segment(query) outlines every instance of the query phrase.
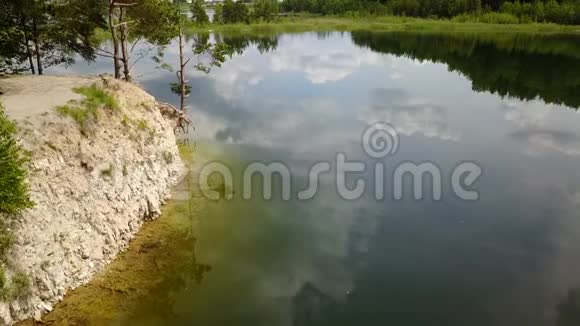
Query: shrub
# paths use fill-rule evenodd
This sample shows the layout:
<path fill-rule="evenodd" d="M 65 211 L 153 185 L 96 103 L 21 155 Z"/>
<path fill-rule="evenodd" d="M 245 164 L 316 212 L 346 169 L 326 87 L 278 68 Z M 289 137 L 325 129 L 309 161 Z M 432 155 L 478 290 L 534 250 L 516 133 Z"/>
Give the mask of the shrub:
<path fill-rule="evenodd" d="M 0 218 L 3 218 L 0 222 L 0 229 L 7 221 L 1 216 L 18 214 L 21 210 L 33 206 L 28 196 L 28 187 L 26 182 L 27 172 L 25 168 L 25 164 L 28 160 L 28 156 L 17 142 L 15 138 L 16 129 L 16 125 L 5 116 L 4 108 L 0 105 Z"/>
<path fill-rule="evenodd" d="M 5 116 L 4 109 L 0 103 L 0 262 L 4 261 L 6 253 L 13 243 L 14 237 L 11 230 L 14 217 L 23 210 L 32 206 L 33 204 L 28 195 L 27 171 L 25 166 L 29 159 L 28 155 L 15 139 L 16 129 L 16 125 Z M 0 274 L 0 291 L 2 291 L 4 282 Z"/>
<path fill-rule="evenodd" d="M 0 264 L 0 301 L 4 301 L 5 300 L 9 297 L 9 293 L 10 293 L 4 268 Z"/>
<path fill-rule="evenodd" d="M 66 105 L 57 107 L 56 110 L 60 115 L 72 118 L 79 126 L 81 132 L 84 136 L 88 136 L 90 124 L 99 119 L 99 109 L 107 109 L 114 112 L 119 111 L 119 105 L 115 98 L 102 89 L 93 84 L 89 87 L 84 87 L 72 89 L 75 93 L 83 95 L 85 98 L 79 102 L 77 101 L 71 101 Z"/>
<path fill-rule="evenodd" d="M 73 101 L 71 104 L 60 106 L 56 109 L 59 114 L 63 116 L 67 116 L 73 119 L 78 124 L 83 135 L 88 135 L 88 126 L 90 122 L 94 119 L 98 119 L 98 113 L 95 107 L 81 107 L 76 105 Z"/>
<path fill-rule="evenodd" d="M 3 261 L 6 254 L 9 249 L 12 245 L 14 241 L 14 237 L 12 232 L 10 231 L 10 227 L 3 221 L 1 221 L 0 228 L 0 262 Z"/>
<path fill-rule="evenodd" d="M 549 22 L 553 22 L 561 24 L 580 24 L 580 3 L 577 1 L 565 1 L 560 3 L 554 0 L 550 0 L 544 4 L 544 14 L 545 20 Z"/>
<path fill-rule="evenodd" d="M 18 272 L 12 277 L 9 294 L 11 298 L 15 299 L 24 296 L 29 292 L 30 288 L 30 282 L 29 278 L 26 274 L 22 272 Z"/>
<path fill-rule="evenodd" d="M 82 87 L 73 89 L 74 92 L 78 94 L 83 95 L 86 97 L 81 103 L 85 106 L 95 108 L 103 107 L 110 110 L 115 111 L 119 111 L 119 105 L 114 97 L 101 88 L 94 84 L 88 87 Z"/>
<path fill-rule="evenodd" d="M 190 11 L 192 15 L 191 19 L 195 24 L 200 25 L 204 25 L 209 23 L 209 18 L 205 10 L 204 6 L 205 4 L 203 0 L 194 0 L 191 4 Z"/>
<path fill-rule="evenodd" d="M 563 24 L 580 24 L 580 0 L 516 0 L 512 1 L 454 0 L 390 0 L 386 1 L 350 0 L 283 0 L 280 6 L 284 11 L 299 12 L 308 12 L 313 14 L 332 15 L 341 15 L 354 18 L 369 15 L 381 15 L 392 14 L 400 16 L 415 16 L 433 19 L 442 18 L 453 18 L 456 22 L 469 21 L 489 22 L 503 24 L 511 23 L 548 22 Z M 489 16 L 479 17 L 487 13 L 496 13 Z M 499 13 L 508 15 L 498 15 Z"/>
<path fill-rule="evenodd" d="M 479 19 L 475 16 L 471 14 L 465 13 L 461 14 L 460 14 L 452 18 L 452 21 L 455 22 L 463 23 L 468 22 L 477 22 L 478 20 Z"/>
<path fill-rule="evenodd" d="M 518 24 L 519 22 L 518 18 L 512 15 L 507 13 L 490 12 L 480 15 L 479 17 L 479 21 L 484 23 L 505 24 Z"/>
<path fill-rule="evenodd" d="M 214 22 L 225 23 L 223 24 L 250 23 L 250 15 L 249 11 L 248 6 L 241 1 L 234 2 L 233 0 L 227 0 L 220 6 L 215 8 L 214 18 Z"/>
<path fill-rule="evenodd" d="M 214 8 L 214 14 L 213 18 L 212 23 L 219 24 L 220 24 L 224 23 L 223 18 L 223 7 L 221 4 L 217 4 Z"/>
<path fill-rule="evenodd" d="M 29 278 L 25 273 L 21 272 L 17 272 L 12 278 L 9 285 L 8 280 L 4 267 L 0 264 L 0 301 L 15 299 L 22 297 L 29 293 L 30 287 L 30 282 Z"/>
<path fill-rule="evenodd" d="M 544 2 L 538 0 L 533 3 L 533 10 L 532 8 L 533 14 L 533 19 L 537 22 L 541 22 L 545 20 L 545 15 Z"/>
<path fill-rule="evenodd" d="M 253 7 L 253 13 L 254 19 L 265 21 L 270 21 L 274 19 L 278 15 L 279 9 L 277 0 L 258 0 Z"/>

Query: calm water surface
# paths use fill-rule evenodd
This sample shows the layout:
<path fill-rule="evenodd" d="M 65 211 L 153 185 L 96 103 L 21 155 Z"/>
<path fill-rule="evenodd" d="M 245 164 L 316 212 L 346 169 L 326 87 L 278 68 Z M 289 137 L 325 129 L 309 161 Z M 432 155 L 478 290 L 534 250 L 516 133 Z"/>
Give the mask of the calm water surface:
<path fill-rule="evenodd" d="M 122 324 L 237 325 L 578 325 L 580 270 L 580 114 L 580 38 L 571 36 L 479 35 L 451 35 L 356 32 L 352 33 L 314 33 L 257 37 L 219 37 L 236 48 L 237 54 L 220 68 L 207 75 L 191 71 L 190 114 L 198 129 L 189 136 L 235 168 L 252 161 L 282 161 L 292 169 L 293 192 L 307 185 L 308 170 L 316 161 L 333 161 L 339 151 L 350 159 L 375 164 L 361 149 L 361 134 L 369 123 L 385 120 L 395 126 L 400 136 L 399 152 L 382 160 L 390 168 L 404 161 L 437 163 L 443 173 L 443 200 L 375 200 L 372 191 L 356 201 L 345 201 L 336 194 L 333 175 L 324 175 L 316 197 L 307 201 L 283 201 L 275 188 L 273 200 L 241 200 L 238 191 L 232 201 L 211 202 L 196 219 L 196 260 L 211 267 L 191 286 L 155 291 L 163 299 L 154 307 L 136 304 L 124 308 L 117 321 Z M 450 189 L 449 174 L 456 165 L 463 161 L 476 161 L 484 170 L 476 185 L 481 198 L 474 202 L 459 201 Z M 168 87 L 176 74 L 155 68 L 156 64 L 146 60 L 133 73 L 146 90 L 163 101 L 179 103 Z M 88 65 L 81 62 L 67 69 L 53 68 L 52 73 L 110 73 L 110 62 L 102 61 Z M 177 61 L 175 43 L 167 49 L 166 61 Z M 180 270 L 160 270 L 160 278 Z M 371 171 L 356 176 L 370 181 Z"/>

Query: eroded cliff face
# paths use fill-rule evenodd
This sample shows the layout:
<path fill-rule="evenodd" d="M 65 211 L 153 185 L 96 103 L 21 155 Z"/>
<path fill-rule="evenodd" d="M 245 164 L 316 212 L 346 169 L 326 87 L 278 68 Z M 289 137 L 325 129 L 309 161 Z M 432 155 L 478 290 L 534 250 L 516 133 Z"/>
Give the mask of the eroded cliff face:
<path fill-rule="evenodd" d="M 8 277 L 17 270 L 26 273 L 31 281 L 27 295 L 17 299 L 0 303 L 0 323 L 9 324 L 22 319 L 37 318 L 65 296 L 66 292 L 89 281 L 94 274 L 108 264 L 128 243 L 146 220 L 156 218 L 160 213 L 160 207 L 169 196 L 171 188 L 184 175 L 184 166 L 179 155 L 174 132 L 175 121 L 163 115 L 156 100 L 135 85 L 106 78 L 79 79 L 72 84 L 96 84 L 115 97 L 119 105 L 117 110 L 99 110 L 97 119 L 81 132 L 80 125 L 71 118 L 57 113 L 55 107 L 17 122 L 22 144 L 31 154 L 29 182 L 31 198 L 35 206 L 24 213 L 15 227 L 15 243 L 10 251 L 5 269 Z"/>

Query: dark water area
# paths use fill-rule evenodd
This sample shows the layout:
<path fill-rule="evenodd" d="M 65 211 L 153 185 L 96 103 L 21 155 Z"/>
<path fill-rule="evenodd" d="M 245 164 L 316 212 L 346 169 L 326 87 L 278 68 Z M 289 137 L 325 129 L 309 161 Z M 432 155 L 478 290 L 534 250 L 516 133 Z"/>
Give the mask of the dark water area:
<path fill-rule="evenodd" d="M 146 294 L 126 294 L 132 299 L 110 310 L 109 324 L 181 325 L 580 325 L 580 276 L 580 114 L 580 38 L 574 35 L 385 33 L 357 32 L 239 36 L 213 35 L 209 39 L 226 42 L 236 50 L 232 58 L 209 74 L 188 71 L 192 89 L 189 113 L 197 126 L 190 139 L 202 152 L 229 165 L 234 172 L 234 199 L 205 202 L 195 215 L 195 261 L 204 266 L 203 273 L 187 264 L 160 264 L 154 272 L 162 280 L 186 279 L 177 286 L 157 286 Z M 405 188 L 403 200 L 393 199 L 392 174 L 387 173 L 385 198 L 377 200 L 372 186 L 357 200 L 344 200 L 337 191 L 334 173 L 323 174 L 315 197 L 300 201 L 295 194 L 307 186 L 310 168 L 317 162 L 329 162 L 334 169 L 338 153 L 369 168 L 346 179 L 352 189 L 357 177 L 371 186 L 376 180 L 371 168 L 382 162 L 390 172 L 404 162 L 431 162 L 442 171 L 442 199 L 413 199 L 411 188 Z M 291 200 L 283 200 L 279 183 L 274 182 L 272 200 L 257 195 L 248 200 L 241 198 L 243 168 L 254 161 L 284 163 L 291 172 Z M 399 141 L 397 153 L 377 159 L 367 155 L 360 144 L 365 127 L 379 120 L 395 127 Z M 146 90 L 164 102 L 179 103 L 169 86 L 176 74 L 160 69 L 154 61 L 145 58 L 135 69 L 134 76 Z M 475 184 L 480 199 L 466 202 L 454 194 L 450 179 L 454 168 L 464 161 L 474 162 L 484 171 Z M 111 72 L 108 60 L 89 64 L 80 62 L 70 67 L 51 67 L 51 73 L 92 74 Z M 194 252 L 191 242 L 175 241 L 176 246 L 166 250 Z M 174 42 L 166 50 L 165 61 L 176 62 L 178 49 Z M 422 186 L 428 193 L 435 185 L 429 179 Z M 179 211 L 186 222 L 190 220 L 187 211 Z M 264 189 L 255 186 L 254 193 L 261 194 Z M 93 293 L 106 299 L 107 293 Z"/>

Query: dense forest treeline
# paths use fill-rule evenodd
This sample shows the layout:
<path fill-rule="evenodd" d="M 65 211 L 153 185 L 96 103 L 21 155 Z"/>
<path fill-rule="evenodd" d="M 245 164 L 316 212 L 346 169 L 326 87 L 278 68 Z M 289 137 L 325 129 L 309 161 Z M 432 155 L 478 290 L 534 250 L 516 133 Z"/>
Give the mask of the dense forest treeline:
<path fill-rule="evenodd" d="M 386 15 L 451 18 L 456 21 L 475 21 L 496 23 L 555 22 L 565 24 L 580 24 L 580 0 L 525 0 L 513 2 L 502 0 L 285 0 L 280 3 L 276 0 L 255 0 L 249 5 L 244 1 L 225 0 L 224 4 L 216 5 L 212 23 L 206 12 L 206 3 L 202 0 L 196 0 L 186 6 L 184 2 L 171 3 L 165 0 L 132 0 L 130 4 L 123 0 L 5 0 L 0 3 L 0 73 L 16 73 L 27 71 L 33 74 L 42 74 L 46 66 L 72 63 L 77 55 L 90 61 L 99 56 L 110 57 L 115 77 L 130 80 L 132 67 L 143 58 L 143 54 L 133 53 L 137 43 L 143 40 L 154 46 L 164 46 L 173 39 L 183 37 L 183 26 L 215 24 L 235 24 L 257 22 L 269 22 L 277 19 L 281 12 L 307 12 L 318 15 L 341 15 L 345 16 Z M 212 52 L 223 61 L 224 48 L 216 48 L 220 53 L 215 52 L 211 45 L 204 44 L 193 51 Z M 101 48 L 102 35 L 111 40 L 112 47 Z M 189 6 L 191 16 L 187 19 L 182 11 Z M 177 70 L 182 71 L 182 65 L 189 61 L 184 57 Z"/>
<path fill-rule="evenodd" d="M 523 0 L 514 2 L 499 0 L 284 0 L 280 3 L 276 0 L 253 0 L 250 5 L 243 1 L 225 0 L 224 4 L 216 5 L 212 23 L 206 12 L 206 3 L 202 0 L 195 0 L 189 6 L 192 17 L 184 21 L 183 9 L 187 8 L 184 2 L 177 1 L 177 5 L 165 0 L 132 0 L 129 6 L 124 0 L 3 0 L 0 4 L 0 73 L 16 73 L 28 70 L 31 74 L 42 74 L 45 67 L 57 64 L 71 64 L 77 54 L 89 61 L 94 60 L 97 55 L 112 58 L 115 77 L 130 80 L 132 67 L 142 57 L 132 58 L 132 52 L 135 48 L 135 43 L 144 40 L 157 45 L 168 44 L 170 40 L 181 34 L 183 25 L 232 24 L 274 21 L 281 13 L 304 12 L 320 15 L 362 16 L 371 15 L 394 15 L 452 19 L 458 22 L 470 21 L 493 23 L 553 22 L 563 24 L 580 24 L 580 0 Z M 113 49 L 101 49 L 97 34 L 112 39 Z"/>
<path fill-rule="evenodd" d="M 318 15 L 340 15 L 353 17 L 371 15 L 391 15 L 430 18 L 438 18 L 453 19 L 459 22 L 470 21 L 488 23 L 513 23 L 549 22 L 563 24 L 580 24 L 580 0 L 517 0 L 513 2 L 502 0 L 334 0 L 284 0 L 280 3 L 276 0 L 255 0 L 250 6 L 243 1 L 226 0 L 223 4 L 216 5 L 213 23 L 229 24 L 258 22 L 263 21 L 271 21 L 280 13 L 308 13 Z M 195 23 L 206 24 L 210 21 L 203 12 L 204 0 L 195 0 L 191 8 Z"/>
<path fill-rule="evenodd" d="M 580 108 L 580 77 L 577 73 L 580 69 L 580 37 L 569 35 L 548 36 L 519 34 L 507 35 L 465 34 L 461 33 L 449 35 L 430 33 L 378 33 L 362 32 L 352 32 L 353 41 L 356 45 L 368 48 L 374 51 L 408 57 L 419 60 L 427 60 L 446 64 L 449 70 L 459 72 L 471 80 L 473 90 L 480 92 L 489 92 L 504 96 L 509 96 L 524 100 L 531 100 L 539 98 L 548 103 L 561 104 L 575 109 Z"/>
<path fill-rule="evenodd" d="M 561 1 L 551 0 L 517 1 L 513 2 L 501 0 L 382 0 L 378 1 L 366 0 L 282 0 L 281 9 L 286 12 L 305 12 L 323 15 L 393 15 L 432 18 L 452 18 L 457 17 L 457 21 L 477 21 L 489 23 L 516 23 L 539 22 L 550 22 L 562 24 L 580 24 L 580 0 L 565 0 Z"/>
<path fill-rule="evenodd" d="M 460 33 L 447 34 L 436 33 L 387 32 L 356 31 L 351 34 L 355 45 L 378 52 L 407 57 L 418 60 L 425 60 L 446 64 L 449 70 L 459 72 L 471 81 L 473 90 L 479 92 L 489 92 L 504 96 L 517 98 L 521 100 L 532 100 L 538 98 L 548 103 L 564 105 L 576 109 L 580 108 L 580 76 L 576 72 L 580 70 L 580 36 L 568 35 L 494 34 Z M 275 50 L 278 45 L 278 36 L 272 35 L 256 36 L 215 34 L 216 39 L 225 44 L 235 53 L 242 54 L 248 47 L 254 47 L 262 53 Z M 317 35 L 322 40 L 332 34 L 320 31 Z"/>

